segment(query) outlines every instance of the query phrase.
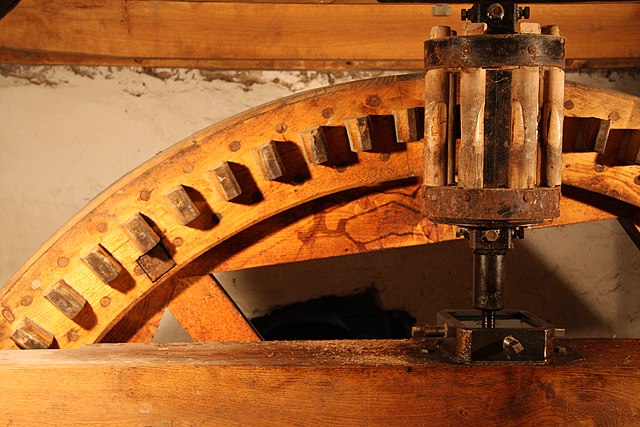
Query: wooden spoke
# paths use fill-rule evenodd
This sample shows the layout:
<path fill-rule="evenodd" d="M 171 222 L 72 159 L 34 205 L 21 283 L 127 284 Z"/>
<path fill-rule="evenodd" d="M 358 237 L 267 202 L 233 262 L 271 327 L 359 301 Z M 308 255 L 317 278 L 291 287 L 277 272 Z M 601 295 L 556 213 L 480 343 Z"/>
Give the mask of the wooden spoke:
<path fill-rule="evenodd" d="M 195 342 L 256 342 L 261 340 L 258 334 L 236 306 L 219 283 L 212 276 L 185 277 L 180 279 L 175 291 L 178 295 L 173 298 L 169 304 L 170 311 Z"/>

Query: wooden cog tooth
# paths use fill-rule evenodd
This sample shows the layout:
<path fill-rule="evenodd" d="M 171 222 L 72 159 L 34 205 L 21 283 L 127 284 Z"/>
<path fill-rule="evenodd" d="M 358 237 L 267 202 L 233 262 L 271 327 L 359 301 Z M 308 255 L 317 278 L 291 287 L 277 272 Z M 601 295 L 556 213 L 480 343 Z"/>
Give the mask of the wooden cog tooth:
<path fill-rule="evenodd" d="M 229 201 L 239 196 L 242 192 L 242 190 L 235 175 L 232 170 L 230 164 L 226 161 L 224 161 L 210 170 L 209 171 L 209 177 L 211 182 L 225 200 Z"/>
<path fill-rule="evenodd" d="M 47 349 L 51 347 L 55 339 L 54 335 L 49 332 L 34 322 L 30 319 L 25 317 L 17 326 L 10 338 L 13 341 L 22 349 Z"/>
<path fill-rule="evenodd" d="M 318 165 L 329 162 L 329 150 L 326 138 L 322 127 L 315 128 L 300 132 L 299 133 L 301 140 L 304 154 L 308 162 L 315 165 Z"/>
<path fill-rule="evenodd" d="M 632 164 L 640 164 L 640 131 L 628 129 L 624 130 L 620 147 L 617 156 L 619 160 Z"/>
<path fill-rule="evenodd" d="M 185 226 L 200 216 L 200 212 L 181 184 L 179 186 L 170 191 L 166 196 L 180 222 Z"/>
<path fill-rule="evenodd" d="M 262 145 L 255 149 L 255 152 L 261 172 L 265 180 L 275 180 L 284 176 L 285 171 L 284 166 L 276 145 L 275 141 L 270 141 L 269 143 Z"/>
<path fill-rule="evenodd" d="M 55 283 L 47 292 L 44 297 L 70 319 L 72 319 L 76 317 L 84 307 L 87 301 L 82 295 L 73 288 L 63 279 Z"/>
<path fill-rule="evenodd" d="M 156 281 L 175 266 L 176 264 L 164 247 L 160 244 L 153 247 L 151 251 L 142 255 L 137 261 L 138 265 L 141 267 L 152 282 Z"/>
<path fill-rule="evenodd" d="M 333 166 L 349 164 L 357 161 L 357 155 L 351 150 L 347 130 L 345 126 L 320 126 L 299 133 L 305 157 L 308 163 L 315 165 Z"/>
<path fill-rule="evenodd" d="M 141 253 L 147 253 L 161 241 L 159 237 L 143 217 L 138 212 L 121 226 L 123 230 L 129 239 Z"/>
<path fill-rule="evenodd" d="M 372 129 L 370 117 L 368 116 L 359 116 L 352 118 L 345 118 L 343 121 L 347 131 L 351 151 L 356 152 L 371 151 L 373 148 L 373 140 L 371 130 Z"/>
<path fill-rule="evenodd" d="M 424 116 L 424 108 L 405 108 L 392 110 L 394 121 L 397 142 L 402 143 L 413 142 L 418 141 L 423 138 L 421 122 L 423 124 Z"/>
<path fill-rule="evenodd" d="M 122 266 L 119 263 L 105 248 L 99 245 L 81 259 L 104 283 L 109 284 L 115 280 L 122 270 Z"/>
<path fill-rule="evenodd" d="M 594 151 L 599 152 L 597 153 L 603 154 L 606 149 L 606 145 L 608 140 L 611 127 L 611 120 L 600 120 L 599 123 L 598 129 L 594 146 Z"/>

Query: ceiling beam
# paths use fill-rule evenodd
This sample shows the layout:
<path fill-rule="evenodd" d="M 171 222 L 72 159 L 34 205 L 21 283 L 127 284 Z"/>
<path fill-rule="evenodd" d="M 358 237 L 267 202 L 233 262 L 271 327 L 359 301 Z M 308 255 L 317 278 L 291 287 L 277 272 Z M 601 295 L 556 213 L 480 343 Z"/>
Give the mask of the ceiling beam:
<path fill-rule="evenodd" d="M 242 69 L 303 69 L 348 70 L 364 69 L 419 70 L 423 65 L 423 43 L 433 25 L 449 25 L 460 30 L 460 5 L 452 5 L 450 17 L 432 16 L 432 5 L 337 1 L 331 4 L 307 1 L 288 3 L 130 0 L 126 1 L 22 0 L 16 8 L 0 22 L 0 62 L 26 64 L 115 65 L 137 65 L 141 66 Z M 633 66 L 640 64 L 640 28 L 637 21 L 640 11 L 639 3 L 619 3 L 614 6 L 603 4 L 586 4 L 578 6 L 567 4 L 541 4 L 532 6 L 531 21 L 546 24 L 558 24 L 567 39 L 568 68 Z"/>

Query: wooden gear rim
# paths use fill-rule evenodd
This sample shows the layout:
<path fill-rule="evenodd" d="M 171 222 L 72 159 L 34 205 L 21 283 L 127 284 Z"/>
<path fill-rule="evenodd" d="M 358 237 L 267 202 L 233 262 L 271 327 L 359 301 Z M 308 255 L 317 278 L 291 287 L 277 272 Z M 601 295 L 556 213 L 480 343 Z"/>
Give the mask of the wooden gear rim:
<path fill-rule="evenodd" d="M 55 336 L 61 349 L 101 341 L 133 306 L 142 302 L 163 284 L 182 281 L 181 270 L 230 237 L 284 211 L 324 196 L 351 189 L 419 176 L 423 167 L 423 146 L 411 142 L 376 151 L 358 152 L 347 165 L 317 165 L 301 162 L 294 167 L 307 175 L 290 182 L 261 179 L 261 171 L 253 150 L 271 141 L 286 143 L 288 151 L 282 155 L 282 162 L 294 161 L 304 151 L 299 132 L 320 127 L 340 133 L 345 118 L 363 116 L 392 116 L 394 110 L 418 108 L 423 106 L 424 86 L 421 75 L 382 78 L 319 89 L 280 100 L 216 124 L 190 137 L 147 162 L 117 182 L 91 202 L 44 244 L 3 289 L 0 298 L 3 315 L 0 319 L 0 341 L 3 349 L 17 348 L 9 338 L 18 321 L 27 318 Z M 594 173 L 596 153 L 570 153 L 565 155 L 564 183 L 615 198 L 634 206 L 640 206 L 639 186 L 632 181 L 640 174 L 640 167 L 635 165 L 607 167 L 602 173 Z M 564 98 L 572 101 L 565 117 L 595 117 L 611 121 L 611 129 L 640 129 L 640 99 L 624 94 L 567 83 Z M 121 229 L 122 224 L 138 214 L 145 215 L 176 265 L 154 282 L 139 268 L 140 250 Z M 87 314 L 71 320 L 42 296 L 45 291 L 62 278 L 87 300 Z M 250 184 L 248 198 L 240 201 L 227 200 L 212 189 L 209 170 L 222 162 L 236 165 L 237 180 Z M 122 269 L 113 283 L 104 283 L 80 259 L 96 247 L 103 248 Z M 199 212 L 191 222 L 180 221 L 166 195 L 182 187 L 193 202 L 191 213 Z"/>

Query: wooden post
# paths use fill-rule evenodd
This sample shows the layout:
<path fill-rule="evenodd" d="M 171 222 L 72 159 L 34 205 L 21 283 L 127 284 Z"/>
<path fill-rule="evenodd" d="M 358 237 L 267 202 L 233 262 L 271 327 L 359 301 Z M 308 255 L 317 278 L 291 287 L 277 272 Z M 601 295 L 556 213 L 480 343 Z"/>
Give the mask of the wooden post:
<path fill-rule="evenodd" d="M 563 107 L 564 97 L 564 70 L 553 67 L 546 71 L 544 82 L 545 86 L 544 90 L 543 123 L 544 162 L 543 166 L 545 175 L 543 185 L 550 187 L 560 186 L 562 178 L 562 144 L 564 111 Z M 560 36 L 558 25 L 552 25 L 544 28 L 544 33 L 555 36 Z"/>
<path fill-rule="evenodd" d="M 426 72 L 425 79 L 425 157 L 424 184 L 428 186 L 441 186 L 447 184 L 447 109 L 449 94 L 449 72 L 442 69 L 431 69 Z M 443 26 L 437 26 L 432 28 L 430 35 L 431 40 L 451 36 L 451 27 Z"/>

